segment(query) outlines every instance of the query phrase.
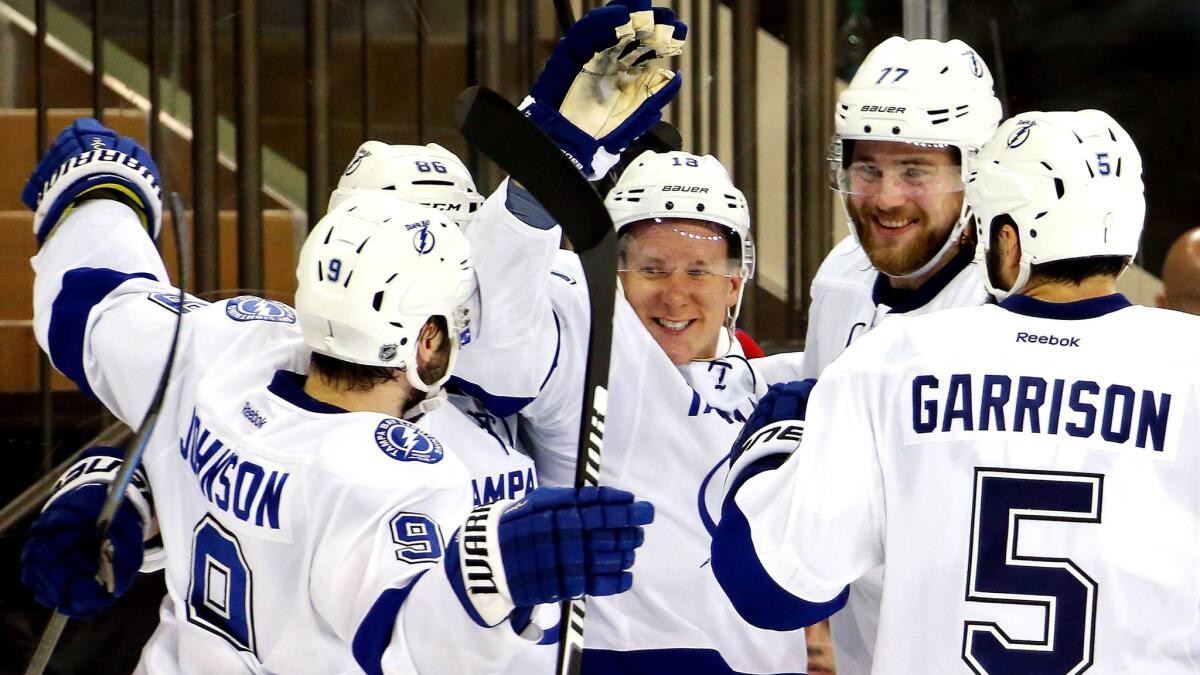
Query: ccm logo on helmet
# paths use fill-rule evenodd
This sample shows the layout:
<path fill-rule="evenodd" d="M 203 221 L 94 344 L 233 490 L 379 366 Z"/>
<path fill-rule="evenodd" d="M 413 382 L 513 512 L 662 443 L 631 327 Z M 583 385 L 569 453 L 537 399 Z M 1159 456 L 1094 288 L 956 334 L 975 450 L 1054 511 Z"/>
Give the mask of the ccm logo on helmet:
<path fill-rule="evenodd" d="M 663 192 L 699 193 L 707 193 L 709 188 L 695 186 L 671 185 L 667 185 L 662 188 Z"/>
<path fill-rule="evenodd" d="M 890 113 L 901 114 L 905 112 L 907 108 L 894 106 L 868 105 L 864 105 L 861 109 L 862 112 L 867 112 Z"/>

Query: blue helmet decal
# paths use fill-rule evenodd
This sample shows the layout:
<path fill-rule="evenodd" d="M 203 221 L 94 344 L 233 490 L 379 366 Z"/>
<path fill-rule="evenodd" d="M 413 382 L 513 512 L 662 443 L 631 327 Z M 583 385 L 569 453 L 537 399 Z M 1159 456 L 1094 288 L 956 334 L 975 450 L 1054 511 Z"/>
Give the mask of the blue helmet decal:
<path fill-rule="evenodd" d="M 445 454 L 440 441 L 410 423 L 394 418 L 389 418 L 380 422 L 374 433 L 375 442 L 385 454 L 399 461 L 415 461 L 430 464 L 438 463 Z"/>
<path fill-rule="evenodd" d="M 422 227 L 415 232 L 413 240 L 413 246 L 418 253 L 423 255 L 431 252 L 434 248 L 436 243 L 436 239 L 432 231 L 427 227 Z"/>
<path fill-rule="evenodd" d="M 283 303 L 251 296 L 244 296 L 231 299 L 226 303 L 226 314 L 230 319 L 241 322 L 258 320 L 263 321 L 287 323 L 296 323 L 296 317 L 295 310 Z"/>

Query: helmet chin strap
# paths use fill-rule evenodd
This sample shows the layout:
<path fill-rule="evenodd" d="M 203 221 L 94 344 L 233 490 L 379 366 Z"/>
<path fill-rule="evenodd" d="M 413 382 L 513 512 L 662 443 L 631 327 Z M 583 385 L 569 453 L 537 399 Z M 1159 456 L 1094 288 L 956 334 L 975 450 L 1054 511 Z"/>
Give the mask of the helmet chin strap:
<path fill-rule="evenodd" d="M 924 264 L 916 270 L 905 274 L 895 275 L 879 270 L 883 274 L 891 279 L 900 280 L 909 280 L 919 278 L 928 273 L 935 268 L 961 236 L 970 217 L 969 216 L 970 208 L 964 198 L 958 219 L 940 249 Z M 847 227 L 855 242 L 862 246 L 857 227 L 849 206 L 849 194 L 842 192 L 841 196 L 844 209 L 847 215 Z"/>
<path fill-rule="evenodd" d="M 459 346 L 457 337 L 447 337 L 450 341 L 450 351 L 445 372 L 440 378 L 430 384 L 425 382 L 421 379 L 418 367 L 405 367 L 406 380 L 415 389 L 426 393 L 426 400 L 438 396 L 442 386 L 451 377 L 457 358 Z M 416 354 L 417 350 L 413 348 L 413 361 L 415 362 L 417 358 Z"/>
<path fill-rule="evenodd" d="M 1026 285 L 1031 274 L 1032 262 L 1029 255 L 1023 251 L 1019 264 L 1018 275 L 1009 289 L 1000 289 L 993 285 L 990 271 L 987 266 L 986 251 L 982 242 L 977 247 L 976 258 L 983 272 L 985 289 L 995 298 L 997 302 L 1001 302 L 1016 293 Z"/>

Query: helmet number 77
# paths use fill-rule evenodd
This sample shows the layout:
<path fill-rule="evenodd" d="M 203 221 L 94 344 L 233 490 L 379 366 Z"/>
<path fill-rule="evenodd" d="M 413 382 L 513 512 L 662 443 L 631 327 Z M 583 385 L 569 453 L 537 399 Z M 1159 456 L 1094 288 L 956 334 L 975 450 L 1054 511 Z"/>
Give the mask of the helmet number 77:
<path fill-rule="evenodd" d="M 880 76 L 877 80 L 875 84 L 881 84 L 888 75 L 894 72 L 895 76 L 891 81 L 891 83 L 895 83 L 901 80 L 904 76 L 908 74 L 909 69 L 900 67 L 888 67 L 883 69 Z"/>

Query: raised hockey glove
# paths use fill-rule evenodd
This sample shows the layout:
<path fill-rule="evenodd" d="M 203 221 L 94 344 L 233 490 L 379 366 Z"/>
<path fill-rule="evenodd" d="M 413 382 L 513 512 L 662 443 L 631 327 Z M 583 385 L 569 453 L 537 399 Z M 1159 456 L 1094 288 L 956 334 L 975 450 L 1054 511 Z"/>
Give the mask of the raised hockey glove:
<path fill-rule="evenodd" d="M 495 626 L 514 615 L 514 609 L 526 614 L 533 606 L 587 595 L 600 596 L 621 593 L 631 588 L 634 551 L 645 541 L 642 526 L 653 521 L 653 507 L 649 502 L 635 501 L 631 493 L 607 487 L 564 488 L 540 487 L 518 502 L 505 500 L 477 508 L 451 540 L 446 558 L 446 571 L 463 607 L 475 622 L 483 626 Z"/>
<path fill-rule="evenodd" d="M 59 480 L 52 496 L 31 528 L 21 555 L 21 579 L 38 603 L 75 618 L 87 619 L 110 605 L 130 587 L 143 560 L 143 535 L 152 516 L 144 472 L 139 468 L 127 490 L 127 499 L 117 511 L 105 542 L 101 541 L 96 523 L 106 498 L 107 488 L 121 466 L 120 450 L 115 448 L 94 448 L 85 452 Z M 102 581 L 99 577 L 101 549 L 111 559 L 112 580 Z"/>
<path fill-rule="evenodd" d="M 589 180 L 600 180 L 617 162 L 622 152 L 637 138 L 651 129 L 661 118 L 661 110 L 676 96 L 682 83 L 682 74 L 659 66 L 661 59 L 681 54 L 688 29 L 669 8 L 651 7 L 651 0 L 615 0 L 604 7 L 590 11 L 569 29 L 557 45 L 520 110 L 557 143 Z"/>
<path fill-rule="evenodd" d="M 149 153 L 131 138 L 120 136 L 91 118 L 79 118 L 61 132 L 33 171 L 21 195 L 22 202 L 35 212 L 33 229 L 39 243 L 44 241 L 81 198 L 100 196 L 117 199 L 132 208 L 152 237 L 157 238 L 161 226 L 162 208 L 159 172 Z"/>
<path fill-rule="evenodd" d="M 802 438 L 808 401 L 817 380 L 810 378 L 805 380 L 773 384 L 759 401 L 732 447 L 730 458 L 730 469 L 726 482 L 726 499 L 728 500 L 744 482 L 754 475 L 779 467 L 798 446 Z"/>

